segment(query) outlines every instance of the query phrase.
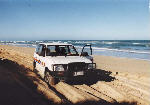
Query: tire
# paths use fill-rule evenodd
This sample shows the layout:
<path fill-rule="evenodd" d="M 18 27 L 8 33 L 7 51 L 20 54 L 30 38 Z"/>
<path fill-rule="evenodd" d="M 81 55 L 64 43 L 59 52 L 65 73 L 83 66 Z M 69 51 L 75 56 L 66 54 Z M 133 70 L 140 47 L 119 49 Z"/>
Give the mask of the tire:
<path fill-rule="evenodd" d="M 51 76 L 49 72 L 47 71 L 46 70 L 44 78 L 45 82 L 52 86 L 56 84 L 55 78 Z"/>
<path fill-rule="evenodd" d="M 37 62 L 33 61 L 33 72 L 37 72 L 36 71 L 35 67 L 36 69 L 36 63 Z"/>

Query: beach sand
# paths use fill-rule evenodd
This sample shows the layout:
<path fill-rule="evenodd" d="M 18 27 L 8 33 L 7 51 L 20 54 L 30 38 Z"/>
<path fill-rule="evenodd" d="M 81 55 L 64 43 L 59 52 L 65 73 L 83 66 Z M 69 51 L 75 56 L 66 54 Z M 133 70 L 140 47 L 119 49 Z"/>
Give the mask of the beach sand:
<path fill-rule="evenodd" d="M 70 101 L 73 103 L 77 103 L 84 100 L 90 101 L 92 100 L 100 102 L 99 100 L 102 99 L 110 103 L 117 102 L 119 103 L 124 102 L 128 102 L 125 104 L 134 104 L 131 102 L 136 102 L 137 104 L 148 105 L 150 104 L 150 92 L 149 94 L 150 88 L 150 61 L 136 59 L 122 58 L 107 56 L 94 55 L 94 61 L 97 65 L 97 70 L 99 73 L 99 81 L 98 81 L 94 84 L 89 85 L 83 84 L 85 85 L 70 85 L 62 82 L 58 83 L 55 87 L 50 87 L 38 76 L 34 73 L 32 72 L 33 64 L 33 55 L 35 48 L 20 47 L 4 45 L 0 45 L 0 54 L 1 62 L 6 61 L 5 66 L 6 72 L 11 70 L 9 66 L 11 66 L 8 62 L 8 60 L 12 62 L 16 63 L 19 66 L 23 67 L 25 69 L 21 70 L 21 74 L 24 75 L 32 81 L 34 85 L 36 85 L 38 93 L 42 93 L 46 99 L 53 101 L 54 103 L 58 103 L 62 102 L 62 98 Z M 4 63 L 1 63 L 0 68 L 1 72 L 2 71 L 4 67 Z M 73 97 L 72 98 L 69 94 L 71 94 L 75 93 L 77 94 Z M 70 89 L 69 93 L 67 94 L 65 92 L 66 89 Z M 6 65 L 8 66 L 6 69 Z M 0 97 L 2 97 L 1 94 Z"/>

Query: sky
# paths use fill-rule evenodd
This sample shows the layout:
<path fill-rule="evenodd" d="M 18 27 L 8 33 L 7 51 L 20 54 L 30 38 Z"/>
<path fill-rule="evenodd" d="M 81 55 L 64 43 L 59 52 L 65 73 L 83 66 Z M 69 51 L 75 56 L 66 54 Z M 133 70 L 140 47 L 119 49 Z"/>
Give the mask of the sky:
<path fill-rule="evenodd" d="M 149 4 L 148 0 L 0 0 L 0 40 L 144 40 L 148 40 L 150 36 L 150 13 Z"/>

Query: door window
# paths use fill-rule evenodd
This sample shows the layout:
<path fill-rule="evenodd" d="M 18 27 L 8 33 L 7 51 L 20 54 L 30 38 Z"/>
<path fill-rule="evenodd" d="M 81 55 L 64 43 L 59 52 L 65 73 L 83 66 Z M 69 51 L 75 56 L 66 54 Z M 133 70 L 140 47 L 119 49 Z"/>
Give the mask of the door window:
<path fill-rule="evenodd" d="M 47 46 L 46 52 L 46 56 L 51 56 L 56 55 L 56 47 L 54 46 Z"/>
<path fill-rule="evenodd" d="M 45 56 L 45 46 L 43 45 L 39 45 L 38 50 L 38 55 L 41 56 Z"/>

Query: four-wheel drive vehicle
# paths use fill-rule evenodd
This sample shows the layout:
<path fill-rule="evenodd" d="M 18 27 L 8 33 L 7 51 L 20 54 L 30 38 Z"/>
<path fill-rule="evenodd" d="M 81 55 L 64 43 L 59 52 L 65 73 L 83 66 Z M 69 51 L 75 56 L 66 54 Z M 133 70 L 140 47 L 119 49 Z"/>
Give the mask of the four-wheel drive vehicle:
<path fill-rule="evenodd" d="M 60 81 L 66 81 L 74 79 L 79 79 L 79 78 L 83 79 L 84 78 L 88 79 L 92 78 L 90 76 L 94 71 L 95 67 L 96 69 L 96 65 L 97 64 L 93 63 L 93 57 L 92 57 L 87 53 L 89 52 L 84 52 L 85 48 L 86 50 L 88 46 L 92 55 L 92 50 L 91 45 L 86 45 L 84 46 L 80 55 L 78 53 L 74 46 L 72 44 L 62 43 L 40 43 L 39 45 L 38 43 L 36 50 L 34 54 L 34 61 L 33 63 L 34 69 L 48 84 L 53 85 Z"/>

